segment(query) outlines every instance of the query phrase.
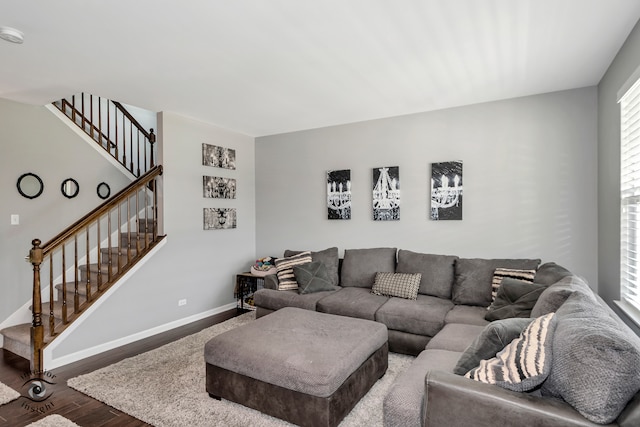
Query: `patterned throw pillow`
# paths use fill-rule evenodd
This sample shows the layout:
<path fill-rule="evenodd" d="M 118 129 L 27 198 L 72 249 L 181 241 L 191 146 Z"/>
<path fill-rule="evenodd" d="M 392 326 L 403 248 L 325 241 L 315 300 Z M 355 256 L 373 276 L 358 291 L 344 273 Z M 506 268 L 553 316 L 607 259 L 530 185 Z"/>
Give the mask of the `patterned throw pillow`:
<path fill-rule="evenodd" d="M 374 294 L 384 296 L 399 297 L 416 301 L 421 279 L 421 273 L 404 273 L 378 272 L 376 275 L 373 287 L 371 292 Z"/>
<path fill-rule="evenodd" d="M 295 277 L 293 269 L 294 266 L 312 262 L 311 251 L 305 251 L 290 257 L 280 258 L 276 259 L 275 263 L 276 265 L 278 281 L 278 290 L 293 290 L 298 289 L 298 284 Z"/>
<path fill-rule="evenodd" d="M 496 268 L 493 275 L 492 284 L 492 294 L 491 298 L 492 304 L 495 300 L 499 289 L 502 282 L 503 278 L 507 277 L 531 283 L 533 283 L 536 272 L 536 270 L 527 270 L 504 268 Z"/>
<path fill-rule="evenodd" d="M 294 266 L 293 268 L 296 279 L 298 283 L 298 290 L 299 294 L 306 294 L 324 291 L 335 290 L 339 288 L 332 284 L 330 276 L 324 263 L 317 261 L 312 261 L 314 262 Z"/>
<path fill-rule="evenodd" d="M 482 360 L 479 366 L 469 371 L 465 377 L 484 383 L 493 384 L 513 391 L 522 392 L 531 390 L 543 383 L 551 369 L 553 336 L 557 322 L 555 313 L 550 313 L 534 320 L 522 333 L 519 338 L 515 339 L 493 358 L 488 360 Z"/>

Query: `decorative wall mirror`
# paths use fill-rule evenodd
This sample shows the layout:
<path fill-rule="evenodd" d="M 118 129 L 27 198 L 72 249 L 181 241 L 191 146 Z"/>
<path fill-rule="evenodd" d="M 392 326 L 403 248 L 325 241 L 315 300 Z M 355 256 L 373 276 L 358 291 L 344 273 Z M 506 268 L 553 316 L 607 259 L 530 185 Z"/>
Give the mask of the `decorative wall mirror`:
<path fill-rule="evenodd" d="M 105 199 L 107 199 L 110 195 L 110 189 L 109 185 L 105 182 L 101 182 L 97 187 L 97 191 L 98 197 L 99 197 L 104 200 Z"/>
<path fill-rule="evenodd" d="M 24 197 L 30 199 L 36 198 L 42 194 L 44 187 L 43 182 L 40 177 L 35 174 L 31 173 L 25 173 L 18 178 L 17 184 L 17 188 L 19 193 Z"/>
<path fill-rule="evenodd" d="M 63 181 L 61 187 L 61 191 L 64 196 L 68 198 L 73 198 L 77 196 L 79 192 L 79 184 L 75 179 L 71 178 L 67 178 L 67 179 Z"/>

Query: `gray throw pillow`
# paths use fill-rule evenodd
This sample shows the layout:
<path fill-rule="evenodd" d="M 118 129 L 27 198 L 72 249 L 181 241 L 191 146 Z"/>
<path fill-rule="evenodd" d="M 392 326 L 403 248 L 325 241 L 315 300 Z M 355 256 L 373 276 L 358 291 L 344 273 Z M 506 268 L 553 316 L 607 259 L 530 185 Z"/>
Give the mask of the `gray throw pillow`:
<path fill-rule="evenodd" d="M 344 287 L 358 287 L 371 288 L 374 283 L 377 272 L 395 272 L 396 258 L 396 248 L 368 248 L 366 249 L 349 249 L 345 250 L 341 273 L 341 285 Z"/>
<path fill-rule="evenodd" d="M 492 280 L 496 268 L 505 268 L 527 270 L 537 269 L 541 259 L 469 259 L 461 258 L 456 261 L 455 268 L 455 272 L 456 276 L 452 292 L 452 300 L 455 304 L 459 304 L 488 307 L 491 303 Z"/>
<path fill-rule="evenodd" d="M 502 281 L 502 283 L 498 290 L 496 298 L 488 310 L 485 319 L 489 321 L 516 317 L 525 318 L 532 317 L 531 312 L 539 297 L 546 288 L 546 286 L 506 277 Z"/>
<path fill-rule="evenodd" d="M 398 252 L 398 264 L 396 268 L 396 273 L 421 273 L 421 279 L 419 293 L 421 294 L 450 299 L 455 275 L 455 261 L 459 258 L 455 256 L 418 253 L 400 249 Z"/>
<path fill-rule="evenodd" d="M 607 424 L 616 420 L 629 401 L 640 389 L 640 339 L 620 326 L 596 300 L 592 293 L 578 291 L 571 294 L 557 311 L 558 323 L 553 345 L 553 365 L 549 376 L 541 390 L 543 395 L 562 398 L 590 421 L 601 424 Z"/>
<path fill-rule="evenodd" d="M 463 353 L 457 363 L 454 369 L 454 373 L 458 375 L 464 375 L 469 371 L 479 365 L 480 361 L 492 358 L 507 345 L 515 339 L 519 337 L 522 332 L 534 319 L 516 318 L 492 321 L 482 332 L 467 348 Z"/>
<path fill-rule="evenodd" d="M 338 289 L 332 283 L 325 265 L 321 262 L 317 261 L 313 261 L 313 262 L 301 265 L 294 266 L 293 269 L 298 285 L 299 294 L 305 294 Z"/>
<path fill-rule="evenodd" d="M 570 276 L 566 276 L 543 291 L 533 308 L 531 313 L 531 317 L 537 317 L 552 312 L 556 312 L 559 308 L 567 299 L 571 294 L 578 290 L 584 292 L 591 292 L 589 287 L 586 282 L 577 276 L 572 275 Z"/>
<path fill-rule="evenodd" d="M 332 283 L 335 287 L 339 285 L 339 255 L 337 247 L 333 247 L 320 251 L 312 251 L 311 253 L 312 261 L 318 261 L 324 263 Z M 286 258 L 300 253 L 304 251 L 285 250 L 284 255 Z"/>

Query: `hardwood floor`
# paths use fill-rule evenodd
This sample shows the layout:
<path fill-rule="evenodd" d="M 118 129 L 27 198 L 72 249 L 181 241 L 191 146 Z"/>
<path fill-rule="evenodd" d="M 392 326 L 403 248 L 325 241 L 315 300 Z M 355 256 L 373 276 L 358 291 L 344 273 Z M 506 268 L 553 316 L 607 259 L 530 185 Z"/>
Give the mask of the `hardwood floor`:
<path fill-rule="evenodd" d="M 132 427 L 149 426 L 143 422 L 83 394 L 67 386 L 67 380 L 76 376 L 87 373 L 129 357 L 148 351 L 226 320 L 240 314 L 234 309 L 216 315 L 118 348 L 50 371 L 56 378 L 49 378 L 45 375 L 40 376 L 54 383 L 46 389 L 52 392 L 51 397 L 38 404 L 22 396 L 16 400 L 4 405 L 0 406 L 0 427 L 17 427 L 24 426 L 52 414 L 59 414 L 84 427 Z M 5 350 L 0 348 L 0 381 L 24 395 L 27 393 L 30 381 L 28 361 Z M 29 408 L 42 408 L 41 412 Z"/>

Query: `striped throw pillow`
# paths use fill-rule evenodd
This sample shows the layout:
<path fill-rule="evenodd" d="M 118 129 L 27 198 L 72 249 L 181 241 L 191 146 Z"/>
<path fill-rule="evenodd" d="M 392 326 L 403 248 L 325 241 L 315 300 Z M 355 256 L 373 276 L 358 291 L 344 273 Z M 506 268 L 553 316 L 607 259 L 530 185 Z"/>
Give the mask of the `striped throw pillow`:
<path fill-rule="evenodd" d="M 298 284 L 295 277 L 293 267 L 309 263 L 312 261 L 311 252 L 309 251 L 305 251 L 289 257 L 276 259 L 275 262 L 278 280 L 278 290 L 291 290 L 298 289 Z"/>
<path fill-rule="evenodd" d="M 371 292 L 377 295 L 397 297 L 413 300 L 416 301 L 421 279 L 421 273 L 404 273 L 378 272 L 376 274 L 374 284 Z"/>
<path fill-rule="evenodd" d="M 507 277 L 531 283 L 533 283 L 536 272 L 536 270 L 525 270 L 505 268 L 496 268 L 493 275 L 492 284 L 492 295 L 491 302 L 495 301 L 499 287 L 500 288 L 503 278 Z"/>
<path fill-rule="evenodd" d="M 550 313 L 534 320 L 524 331 L 493 358 L 480 361 L 480 365 L 466 373 L 465 377 L 488 384 L 494 384 L 513 391 L 522 392 L 531 390 L 543 383 L 550 373 L 552 360 L 552 347 L 553 335 L 557 322 L 555 313 Z"/>

